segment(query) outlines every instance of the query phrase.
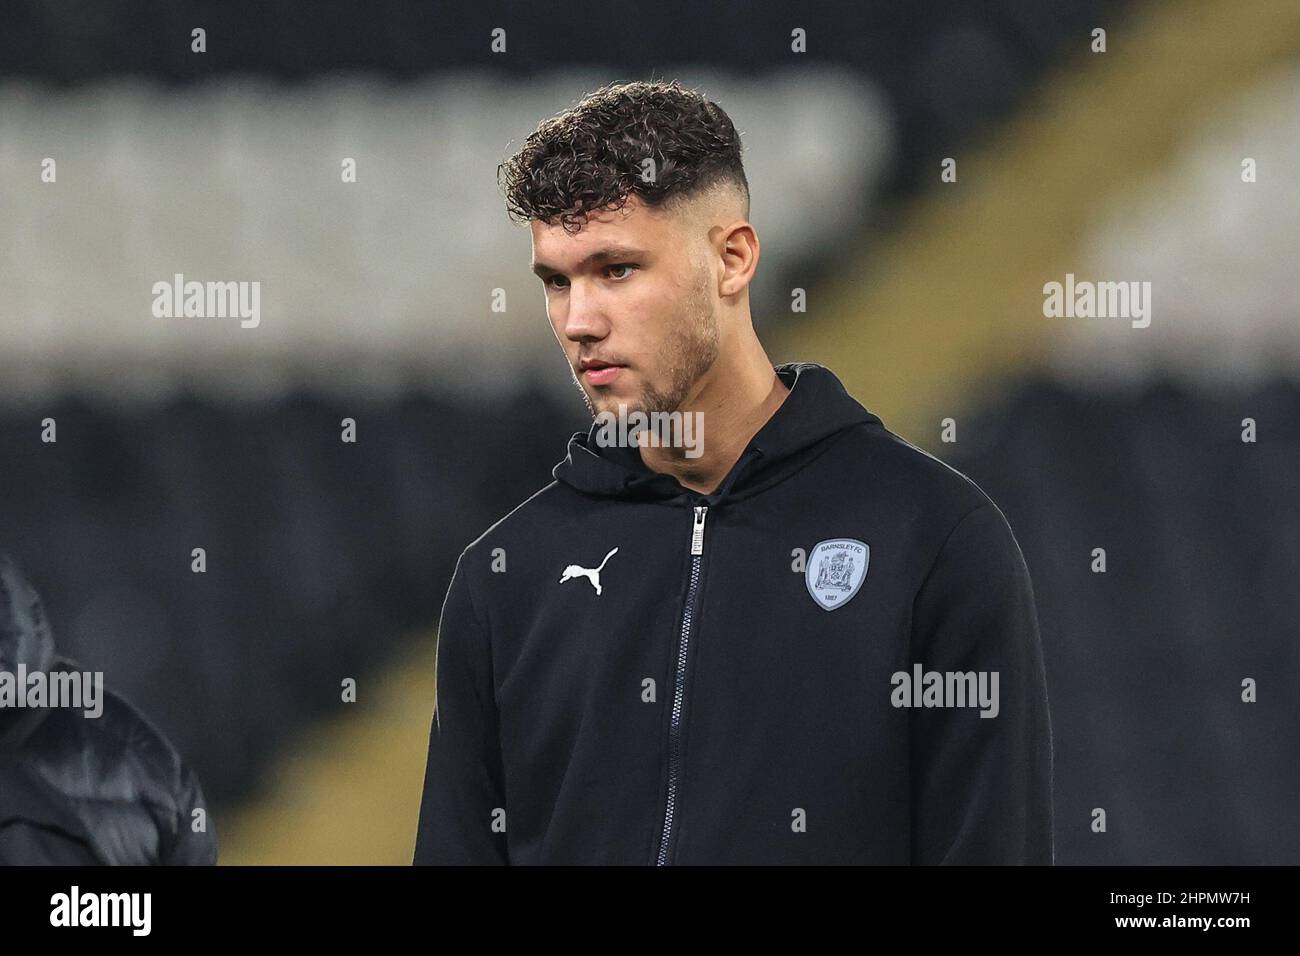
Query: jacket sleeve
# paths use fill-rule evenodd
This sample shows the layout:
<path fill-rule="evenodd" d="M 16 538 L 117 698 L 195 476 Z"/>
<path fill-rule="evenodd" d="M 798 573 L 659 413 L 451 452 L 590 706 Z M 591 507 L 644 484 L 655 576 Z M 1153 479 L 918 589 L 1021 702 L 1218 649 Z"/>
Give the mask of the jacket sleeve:
<path fill-rule="evenodd" d="M 996 712 L 992 706 L 916 708 L 910 712 L 911 734 L 912 860 L 914 864 L 1053 864 L 1052 745 L 1043 657 L 1031 582 L 1023 555 L 1001 510 L 987 500 L 956 523 L 915 598 L 912 638 L 912 664 L 921 663 L 923 672 L 988 672 L 987 688 L 993 688 L 991 673 L 997 672 Z"/>
<path fill-rule="evenodd" d="M 460 555 L 442 608 L 435 655 L 434 708 L 413 862 L 417 865 L 465 865 L 508 864 L 505 819 L 504 774 L 499 742 L 488 633 L 477 618 L 466 574 L 468 550 Z"/>

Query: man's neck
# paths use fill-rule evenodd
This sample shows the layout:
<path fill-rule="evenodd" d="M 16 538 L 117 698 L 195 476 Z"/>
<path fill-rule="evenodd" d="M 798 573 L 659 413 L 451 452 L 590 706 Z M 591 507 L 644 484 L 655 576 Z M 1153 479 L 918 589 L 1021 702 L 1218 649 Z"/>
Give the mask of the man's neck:
<path fill-rule="evenodd" d="M 653 471 L 670 474 L 683 486 L 706 495 L 717 489 L 755 435 L 772 416 L 789 394 L 789 389 L 779 377 L 761 347 L 755 342 L 756 350 L 736 362 L 734 367 L 721 367 L 716 363 L 696 392 L 680 409 L 684 416 L 699 413 L 704 424 L 698 457 L 686 457 L 687 448 L 646 446 L 639 449 L 643 463 Z"/>

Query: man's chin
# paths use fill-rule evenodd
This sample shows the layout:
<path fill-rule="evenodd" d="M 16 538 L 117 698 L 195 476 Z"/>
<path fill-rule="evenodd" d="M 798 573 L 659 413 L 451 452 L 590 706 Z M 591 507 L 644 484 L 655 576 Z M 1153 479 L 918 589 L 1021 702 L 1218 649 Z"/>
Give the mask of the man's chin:
<path fill-rule="evenodd" d="M 592 410 L 593 417 L 599 417 L 603 415 L 607 417 L 621 417 L 625 418 L 636 412 L 644 413 L 644 409 L 640 402 L 602 396 L 593 399 L 589 394 L 589 406 Z"/>
<path fill-rule="evenodd" d="M 641 395 L 622 387 L 623 383 L 617 383 L 613 385 L 597 388 L 581 386 L 586 398 L 586 402 L 594 417 L 604 413 L 615 416 L 628 415 L 637 410 L 643 410 L 645 404 Z"/>

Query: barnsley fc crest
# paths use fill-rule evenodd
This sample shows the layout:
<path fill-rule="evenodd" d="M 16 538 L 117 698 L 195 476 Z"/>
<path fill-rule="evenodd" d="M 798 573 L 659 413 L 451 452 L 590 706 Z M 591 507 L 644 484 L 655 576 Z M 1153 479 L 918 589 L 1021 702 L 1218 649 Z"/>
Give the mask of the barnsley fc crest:
<path fill-rule="evenodd" d="M 805 579 L 808 591 L 819 606 L 828 611 L 832 611 L 844 605 L 855 595 L 867 574 L 870 552 L 869 545 L 854 539 L 833 539 L 817 543 L 809 554 L 805 570 Z"/>

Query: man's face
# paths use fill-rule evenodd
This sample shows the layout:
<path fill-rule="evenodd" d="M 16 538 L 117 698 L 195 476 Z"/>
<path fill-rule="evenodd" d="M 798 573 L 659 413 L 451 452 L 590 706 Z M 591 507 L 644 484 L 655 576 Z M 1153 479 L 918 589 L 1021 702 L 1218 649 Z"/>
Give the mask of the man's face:
<path fill-rule="evenodd" d="M 605 410 L 617 414 L 620 403 L 629 412 L 670 412 L 678 409 L 717 357 L 719 340 L 714 272 L 707 266 L 708 243 L 692 229 L 693 216 L 646 207 L 634 194 L 623 209 L 592 216 L 577 234 L 567 234 L 560 225 L 532 222 L 534 270 L 544 282 L 548 316 L 593 416 Z"/>

